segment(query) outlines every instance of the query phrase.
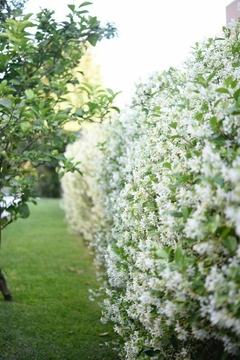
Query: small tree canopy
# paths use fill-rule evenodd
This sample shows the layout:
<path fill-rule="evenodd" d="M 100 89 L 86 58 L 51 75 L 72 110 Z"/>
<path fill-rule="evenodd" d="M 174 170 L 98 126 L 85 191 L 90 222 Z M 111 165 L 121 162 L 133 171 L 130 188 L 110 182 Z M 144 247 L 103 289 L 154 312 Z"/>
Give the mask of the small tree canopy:
<path fill-rule="evenodd" d="M 76 171 L 76 166 L 71 159 L 67 159 L 60 151 L 65 143 L 75 139 L 72 133 L 66 133 L 64 126 L 70 119 L 79 122 L 88 120 L 101 121 L 111 109 L 113 100 L 116 95 L 110 89 L 106 90 L 98 87 L 80 83 L 74 71 L 77 66 L 81 65 L 81 59 L 88 44 L 94 45 L 103 38 L 111 38 L 116 34 L 116 30 L 110 23 L 103 27 L 97 18 L 90 16 L 86 8 L 90 3 L 86 2 L 76 8 L 75 5 L 69 5 L 70 12 L 67 16 L 65 21 L 58 23 L 53 17 L 54 12 L 44 9 L 34 17 L 30 14 L 16 14 L 0 23 L 0 115 L 1 119 L 0 128 L 0 215 L 6 206 L 3 199 L 7 194 L 22 199 L 17 204 L 13 203 L 8 209 L 11 215 L 10 220 L 6 218 L 0 219 L 2 228 L 18 217 L 27 217 L 29 213 L 26 202 L 35 197 L 34 189 L 36 185 L 36 168 L 45 162 L 58 161 L 61 165 L 61 171 Z M 79 108 L 63 107 L 70 84 L 74 84 L 77 91 L 86 93 L 86 102 Z"/>

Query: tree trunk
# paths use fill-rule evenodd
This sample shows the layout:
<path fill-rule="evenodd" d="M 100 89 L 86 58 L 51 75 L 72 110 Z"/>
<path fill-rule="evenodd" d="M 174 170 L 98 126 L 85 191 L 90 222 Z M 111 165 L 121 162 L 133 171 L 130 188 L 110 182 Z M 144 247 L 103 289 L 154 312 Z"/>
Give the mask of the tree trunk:
<path fill-rule="evenodd" d="M 10 291 L 7 284 L 6 280 L 4 276 L 1 267 L 0 269 L 0 291 L 2 294 L 6 302 L 7 301 L 12 301 L 13 299 Z M 2 211 L 0 211 L 0 247 L 1 245 L 1 240 L 2 230 L 1 223 L 2 215 Z"/>
<path fill-rule="evenodd" d="M 5 278 L 2 272 L 1 267 L 0 270 L 0 290 L 6 302 L 7 301 L 12 301 L 13 299 L 11 293 L 9 289 Z"/>

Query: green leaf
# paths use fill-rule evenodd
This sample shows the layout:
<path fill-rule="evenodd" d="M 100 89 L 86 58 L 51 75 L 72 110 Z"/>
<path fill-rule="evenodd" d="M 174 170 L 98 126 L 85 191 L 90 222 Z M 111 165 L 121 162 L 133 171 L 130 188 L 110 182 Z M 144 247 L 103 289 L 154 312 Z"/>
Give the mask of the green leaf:
<path fill-rule="evenodd" d="M 158 258 L 164 259 L 168 260 L 169 256 L 168 253 L 164 250 L 162 249 L 160 249 L 155 252 L 155 253 Z"/>
<path fill-rule="evenodd" d="M 211 118 L 210 117 L 209 121 L 211 125 L 211 126 L 213 129 L 217 127 L 216 126 L 218 122 L 216 117 L 215 116 Z"/>
<path fill-rule="evenodd" d="M 233 278 L 234 278 L 238 277 L 239 279 L 239 273 L 240 269 L 237 267 L 231 267 L 230 271 L 232 279 Z"/>
<path fill-rule="evenodd" d="M 218 174 L 216 174 L 213 179 L 215 183 L 216 183 L 222 187 L 224 184 L 224 180 L 221 175 L 220 173 Z"/>
<path fill-rule="evenodd" d="M 32 22 L 28 20 L 23 20 L 25 21 L 21 21 L 21 23 L 19 25 L 19 30 L 23 30 L 28 27 L 35 27 L 36 25 Z M 25 40 L 27 39 L 23 39 L 21 40 Z"/>
<path fill-rule="evenodd" d="M 240 45 L 237 41 L 237 43 L 234 43 L 233 47 L 232 45 L 232 53 L 234 54 L 239 53 L 240 49 Z"/>
<path fill-rule="evenodd" d="M 171 337 L 171 343 L 176 351 L 178 351 L 178 342 L 177 337 L 173 334 Z"/>
<path fill-rule="evenodd" d="M 231 228 L 223 228 L 221 233 L 221 237 L 224 238 L 226 238 L 229 233 L 231 232 Z"/>
<path fill-rule="evenodd" d="M 76 110 L 75 115 L 82 117 L 84 114 L 84 110 L 81 108 L 80 108 Z"/>
<path fill-rule="evenodd" d="M 225 93 L 229 94 L 229 90 L 225 88 L 220 88 L 216 89 L 216 92 L 221 93 Z"/>
<path fill-rule="evenodd" d="M 91 111 L 92 111 L 96 110 L 99 106 L 97 103 L 89 101 L 89 102 L 86 103 Z"/>
<path fill-rule="evenodd" d="M 11 109 L 12 109 L 12 104 L 11 100 L 6 98 L 2 98 L 1 100 L 0 98 L 0 105 L 1 105 L 6 108 Z"/>
<path fill-rule="evenodd" d="M 97 42 L 98 42 L 99 36 L 96 34 L 90 34 L 87 39 L 89 43 L 93 46 L 96 46 Z"/>
<path fill-rule="evenodd" d="M 154 106 L 154 107 L 153 111 L 157 113 L 160 113 L 161 107 L 159 106 Z"/>
<path fill-rule="evenodd" d="M 140 354 L 144 354 L 148 356 L 148 357 L 152 357 L 158 355 L 160 352 L 160 350 L 146 349 L 145 349 L 141 351 Z"/>
<path fill-rule="evenodd" d="M 226 86 L 229 87 L 231 84 L 231 87 L 234 87 L 232 85 L 236 83 L 236 81 L 231 77 L 233 76 L 229 76 L 224 80 L 226 81 L 224 81 Z"/>
<path fill-rule="evenodd" d="M 208 83 L 213 79 L 217 72 L 216 71 L 214 72 L 208 76 L 207 81 Z"/>
<path fill-rule="evenodd" d="M 75 9 L 75 5 L 73 4 L 69 4 L 67 5 L 69 9 L 70 9 L 73 13 Z"/>
<path fill-rule="evenodd" d="M 174 136 L 169 136 L 169 139 L 174 139 L 181 138 L 181 136 L 179 135 L 172 135 Z"/>
<path fill-rule="evenodd" d="M 182 260 L 183 256 L 182 251 L 182 247 L 180 246 L 178 246 L 175 251 L 174 255 L 174 259 L 177 264 L 179 264 Z"/>
<path fill-rule="evenodd" d="M 171 169 L 171 164 L 169 162 L 165 162 L 161 165 L 166 168 Z"/>
<path fill-rule="evenodd" d="M 178 124 L 177 122 L 171 122 L 169 125 L 171 128 L 176 129 Z"/>
<path fill-rule="evenodd" d="M 200 293 L 201 294 L 204 288 L 204 282 L 199 278 L 193 278 L 192 283 L 192 284 L 195 288 L 195 292 L 198 293 Z"/>
<path fill-rule="evenodd" d="M 182 213 L 185 220 L 189 217 L 189 210 L 187 206 L 184 206 L 182 209 Z"/>
<path fill-rule="evenodd" d="M 112 109 L 119 113 L 120 115 L 120 109 L 118 107 L 114 106 L 112 106 L 111 109 Z"/>
<path fill-rule="evenodd" d="M 206 87 L 207 83 L 206 85 L 206 80 L 205 79 L 202 75 L 198 75 L 196 79 L 196 82 L 200 84 L 205 87 Z"/>
<path fill-rule="evenodd" d="M 24 15 L 23 19 L 24 21 L 27 20 L 32 17 L 33 13 L 29 13 L 25 15 Z"/>
<path fill-rule="evenodd" d="M 171 214 L 170 215 L 177 218 L 181 218 L 183 216 L 182 212 L 173 211 L 169 213 Z"/>
<path fill-rule="evenodd" d="M 90 5 L 92 5 L 92 2 L 86 2 L 88 1 L 82 3 L 78 6 L 80 7 L 78 8 Z"/>
<path fill-rule="evenodd" d="M 224 242 L 224 244 L 230 252 L 232 252 L 236 251 L 237 245 L 238 244 L 236 238 L 233 236 L 229 236 L 225 238 L 223 242 Z"/>
<path fill-rule="evenodd" d="M 74 133 L 70 133 L 68 136 L 68 138 L 67 138 L 69 143 L 74 143 L 76 141 L 77 137 L 78 136 Z"/>
<path fill-rule="evenodd" d="M 15 79 L 10 79 L 9 82 L 10 83 L 14 85 L 20 85 L 21 83 L 19 80 Z"/>
<path fill-rule="evenodd" d="M 69 115 L 63 112 L 60 112 L 56 115 L 55 120 L 56 120 L 60 121 L 69 119 Z"/>
<path fill-rule="evenodd" d="M 0 33 L 0 39 L 3 38 L 1 39 L 5 38 L 8 38 L 9 36 L 9 34 L 5 33 Z"/>
<path fill-rule="evenodd" d="M 219 214 L 214 214 L 216 215 L 211 216 L 208 223 L 209 231 L 213 234 L 215 233 L 221 224 L 221 219 Z"/>
<path fill-rule="evenodd" d="M 234 68 L 239 67 L 240 67 L 240 62 L 234 62 L 236 63 L 232 63 L 232 65 Z"/>
<path fill-rule="evenodd" d="M 65 160 L 65 158 L 64 154 L 57 154 L 59 155 L 55 155 L 54 158 L 60 161 Z"/>
<path fill-rule="evenodd" d="M 230 113 L 233 115 L 239 115 L 240 113 L 240 108 L 239 108 L 235 106 L 231 106 L 233 107 L 229 108 Z"/>
<path fill-rule="evenodd" d="M 105 89 L 108 90 L 106 91 L 112 95 L 112 96 L 115 95 L 114 91 L 110 88 Z"/>
<path fill-rule="evenodd" d="M 233 96 L 236 101 L 239 102 L 240 98 L 239 100 L 240 96 L 240 88 L 234 92 Z"/>
<path fill-rule="evenodd" d="M 21 122 L 20 126 L 22 131 L 25 133 L 29 131 L 31 127 L 30 123 L 26 121 L 22 122 Z"/>
<path fill-rule="evenodd" d="M 195 115 L 195 119 L 199 121 L 202 120 L 202 119 L 204 115 L 203 113 L 199 113 Z"/>
<path fill-rule="evenodd" d="M 28 205 L 25 203 L 21 203 L 23 204 L 20 204 L 18 208 L 20 217 L 23 218 L 28 218 L 30 214 L 30 211 Z"/>
<path fill-rule="evenodd" d="M 34 90 L 28 89 L 26 91 L 25 89 L 25 94 L 28 99 L 31 100 L 35 97 L 35 95 L 33 91 Z"/>

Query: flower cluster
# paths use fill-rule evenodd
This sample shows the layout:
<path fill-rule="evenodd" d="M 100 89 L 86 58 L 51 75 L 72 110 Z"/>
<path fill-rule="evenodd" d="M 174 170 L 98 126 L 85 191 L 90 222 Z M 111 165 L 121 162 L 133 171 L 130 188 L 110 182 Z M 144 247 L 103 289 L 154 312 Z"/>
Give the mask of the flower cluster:
<path fill-rule="evenodd" d="M 90 209 L 98 218 L 98 222 L 92 223 L 93 219 L 89 218 L 88 229 L 92 236 L 87 238 L 92 242 L 107 275 L 107 284 L 103 320 L 115 322 L 115 330 L 123 339 L 123 355 L 128 360 L 149 358 L 184 360 L 210 358 L 238 359 L 240 355 L 240 146 L 240 50 L 239 23 L 232 29 L 224 28 L 219 36 L 197 44 L 182 68 L 169 70 L 152 76 L 147 84 L 138 84 L 131 108 L 126 110 L 121 117 L 103 127 L 101 149 L 92 153 L 93 146 L 81 144 L 85 151 L 78 149 L 83 167 L 94 161 L 90 178 L 85 178 L 87 191 L 83 187 L 81 180 L 74 190 L 82 192 L 81 199 L 73 195 L 75 202 L 73 207 L 81 209 L 85 208 L 84 198 L 89 192 L 92 202 Z M 82 219 L 76 217 L 76 222 L 82 223 Z M 66 207 L 70 200 L 66 197 Z"/>
<path fill-rule="evenodd" d="M 65 212 L 68 223 L 69 231 L 74 234 L 82 234 L 87 241 L 91 241 L 93 234 L 99 226 L 101 217 L 101 208 L 102 200 L 98 190 L 97 184 L 95 183 L 94 174 L 95 163 L 98 162 L 101 157 L 101 152 L 97 146 L 97 145 L 101 138 L 101 124 L 94 123 L 83 127 L 79 135 L 79 139 L 72 144 L 68 145 L 65 153 L 66 157 L 75 159 L 79 164 L 79 170 L 81 171 L 82 175 L 78 172 L 66 173 L 61 180 L 61 182 L 63 193 L 61 204 Z"/>

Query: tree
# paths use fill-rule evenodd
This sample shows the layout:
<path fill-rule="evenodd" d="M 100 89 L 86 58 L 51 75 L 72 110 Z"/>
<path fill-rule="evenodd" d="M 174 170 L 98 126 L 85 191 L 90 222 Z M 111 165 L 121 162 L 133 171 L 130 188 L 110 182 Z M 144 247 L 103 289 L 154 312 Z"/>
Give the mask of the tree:
<path fill-rule="evenodd" d="M 27 0 L 0 0 L 0 22 L 2 22 L 11 17 L 13 14 L 22 9 Z"/>
<path fill-rule="evenodd" d="M 76 137 L 64 129 L 65 124 L 70 120 L 79 122 L 92 120 L 101 122 L 111 109 L 113 100 L 116 95 L 111 90 L 80 83 L 78 79 L 74 74 L 74 70 L 79 64 L 89 42 L 93 46 L 103 38 L 111 38 L 116 34 L 116 30 L 110 23 L 103 27 L 97 18 L 90 16 L 85 7 L 92 3 L 84 2 L 77 8 L 73 5 L 68 5 L 70 12 L 67 16 L 65 21 L 58 23 L 53 17 L 54 12 L 45 9 L 36 15 L 36 19 L 32 19 L 31 14 L 24 15 L 20 12 L 0 24 L 0 118 L 0 222 L 1 230 L 18 218 L 27 218 L 29 214 L 28 201 L 35 201 L 36 195 L 35 191 L 37 178 L 36 169 L 42 164 L 53 161 L 58 161 L 60 177 L 64 172 L 78 170 L 72 159 L 67 159 L 60 151 L 63 147 L 64 143 L 73 141 Z M 74 84 L 77 90 L 86 94 L 85 103 L 78 108 L 62 106 L 69 91 L 69 84 Z M 1 270 L 0 271 L 0 290 L 7 301 L 11 300 L 12 296 L 8 288 Z M 11 205 L 6 203 L 7 195 L 12 197 Z M 3 212 L 7 209 L 9 216 L 3 216 Z"/>
<path fill-rule="evenodd" d="M 73 71 L 76 78 L 82 84 L 87 84 L 93 88 L 96 87 L 99 91 L 99 86 L 103 86 L 103 79 L 101 75 L 100 68 L 94 58 L 94 47 L 89 44 L 85 50 L 83 56 L 82 56 L 78 65 Z M 62 195 L 61 186 L 58 175 L 56 172 L 56 168 L 58 165 L 57 160 L 56 162 L 46 163 L 41 165 L 37 168 L 38 176 L 38 183 L 36 189 L 38 196 L 43 197 L 59 198 Z M 69 93 L 65 96 L 66 101 L 61 104 L 63 108 L 69 106 L 76 110 L 84 105 L 88 100 L 88 94 L 84 91 L 79 92 L 77 84 L 68 84 L 68 89 Z M 77 132 L 79 133 L 84 124 L 80 124 L 75 121 L 69 121 L 64 128 L 70 131 Z M 65 152 L 65 146 L 61 152 Z"/>

